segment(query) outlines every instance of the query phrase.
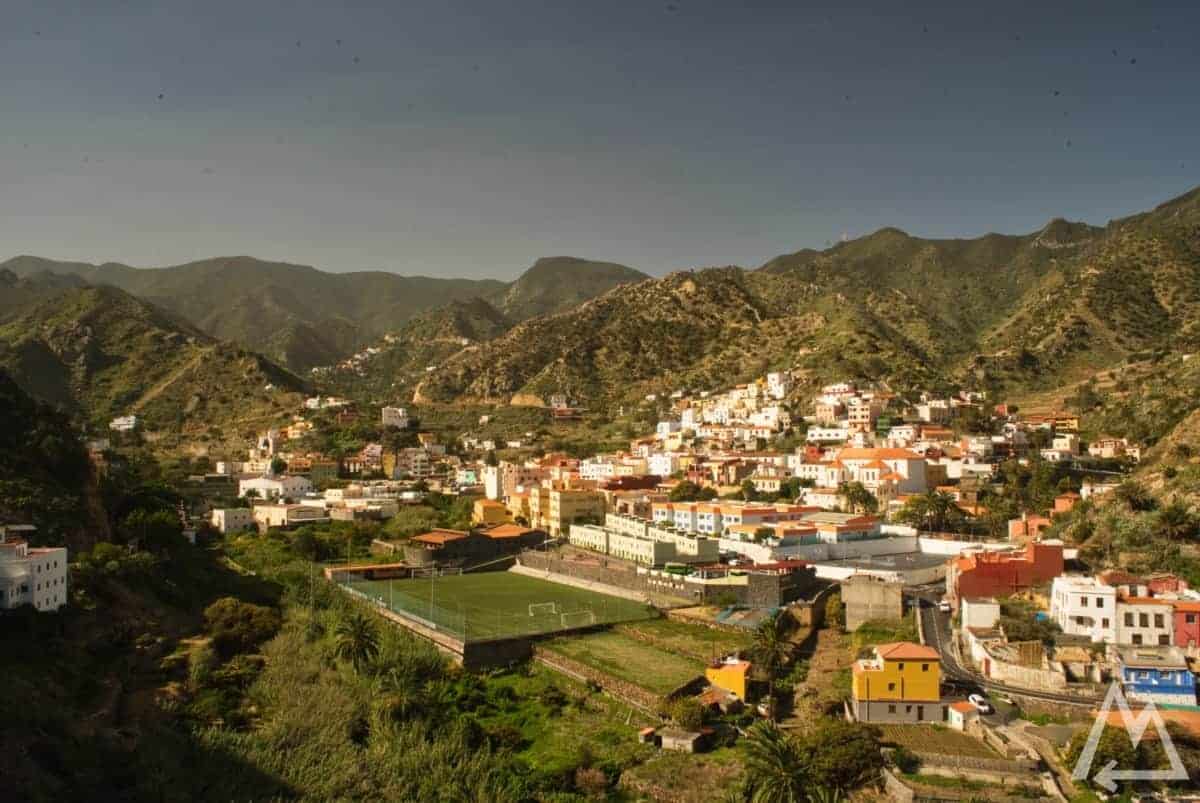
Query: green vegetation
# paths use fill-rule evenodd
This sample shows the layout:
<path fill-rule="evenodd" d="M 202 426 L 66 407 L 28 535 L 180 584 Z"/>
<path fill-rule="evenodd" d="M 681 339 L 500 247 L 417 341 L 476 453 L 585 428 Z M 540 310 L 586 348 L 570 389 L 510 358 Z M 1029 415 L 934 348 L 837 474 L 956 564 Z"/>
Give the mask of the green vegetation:
<path fill-rule="evenodd" d="M 615 631 L 650 643 L 661 649 L 686 657 L 704 661 L 734 653 L 748 648 L 752 640 L 746 635 L 696 624 L 691 624 L 666 618 L 659 618 L 617 625 Z"/>
<path fill-rule="evenodd" d="M 54 543 L 79 542 L 85 534 L 79 531 L 88 516 L 85 504 L 85 487 L 92 484 L 86 455 L 65 417 L 48 406 L 34 401 L 17 386 L 6 372 L 0 370 L 0 464 L 0 520 L 24 520 L 39 527 L 38 542 Z"/>
<path fill-rule="evenodd" d="M 769 722 L 753 725 L 745 745 L 746 771 L 743 789 L 745 799 L 751 801 L 810 801 L 816 799 L 817 790 L 845 793 L 864 785 L 874 783 L 883 765 L 878 728 L 829 718 L 798 734 L 788 735 Z"/>
<path fill-rule="evenodd" d="M 881 644 L 903 641 L 917 642 L 917 636 L 915 610 L 900 620 L 886 619 L 869 620 L 861 624 L 858 629 L 854 631 L 851 637 L 852 649 L 859 655 L 869 651 L 871 647 Z"/>

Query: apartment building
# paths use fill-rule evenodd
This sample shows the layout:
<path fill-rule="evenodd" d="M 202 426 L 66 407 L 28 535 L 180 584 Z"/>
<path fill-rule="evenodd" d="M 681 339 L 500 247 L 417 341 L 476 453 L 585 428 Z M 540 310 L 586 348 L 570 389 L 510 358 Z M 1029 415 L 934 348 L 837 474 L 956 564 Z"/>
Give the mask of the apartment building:
<path fill-rule="evenodd" d="M 1062 629 L 1065 634 L 1088 637 L 1095 643 L 1118 643 L 1117 618 L 1118 614 L 1117 590 L 1092 577 L 1070 575 L 1055 578 L 1052 583 L 1050 595 L 1050 616 Z"/>
<path fill-rule="evenodd" d="M 1142 645 L 1155 645 L 1168 646 L 1173 643 L 1174 617 L 1171 600 L 1150 597 L 1118 596 L 1116 604 L 1117 636 L 1117 643 L 1137 646 Z"/>
<path fill-rule="evenodd" d="M 0 609 L 12 609 L 28 604 L 40 612 L 55 611 L 68 601 L 67 589 L 68 553 L 66 548 L 42 548 L 30 547 L 25 539 L 17 534 L 30 531 L 34 528 L 0 527 Z"/>
<path fill-rule="evenodd" d="M 224 509 L 213 509 L 210 513 L 210 523 L 218 532 L 225 534 L 253 529 L 255 524 L 252 508 L 226 508 Z"/>

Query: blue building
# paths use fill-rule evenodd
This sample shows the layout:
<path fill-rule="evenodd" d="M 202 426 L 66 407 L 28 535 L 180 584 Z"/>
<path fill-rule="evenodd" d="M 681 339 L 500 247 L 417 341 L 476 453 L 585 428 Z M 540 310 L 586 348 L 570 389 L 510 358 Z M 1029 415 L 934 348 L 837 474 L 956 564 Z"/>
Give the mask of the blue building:
<path fill-rule="evenodd" d="M 1189 669 L 1184 654 L 1179 648 L 1171 646 L 1156 647 L 1138 646 L 1116 648 L 1117 656 L 1116 665 L 1125 695 L 1128 699 L 1159 704 L 1197 705 L 1195 677 Z"/>

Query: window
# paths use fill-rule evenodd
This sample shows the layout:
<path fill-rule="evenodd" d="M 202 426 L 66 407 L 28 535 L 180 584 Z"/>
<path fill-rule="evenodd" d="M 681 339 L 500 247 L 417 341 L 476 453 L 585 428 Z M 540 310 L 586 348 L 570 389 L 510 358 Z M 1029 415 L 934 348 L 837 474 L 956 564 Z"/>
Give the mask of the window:
<path fill-rule="evenodd" d="M 927 672 L 929 668 L 929 664 L 928 663 L 924 663 L 920 666 L 922 667 L 922 672 Z"/>
<path fill-rule="evenodd" d="M 1145 613 L 1140 613 L 1138 616 L 1139 627 L 1149 627 L 1149 615 Z"/>
<path fill-rule="evenodd" d="M 905 666 L 903 662 L 899 662 L 898 667 L 899 671 L 903 672 Z"/>
<path fill-rule="evenodd" d="M 1088 607 L 1088 597 L 1082 595 L 1081 600 L 1081 607 Z"/>
<path fill-rule="evenodd" d="M 1110 624 L 1110 620 L 1107 618 L 1103 618 L 1102 621 L 1102 627 L 1106 629 L 1109 628 Z"/>
<path fill-rule="evenodd" d="M 1154 619 L 1155 627 L 1160 628 L 1164 627 L 1164 614 L 1155 614 Z"/>
<path fill-rule="evenodd" d="M 1190 613 L 1185 614 L 1185 622 L 1188 624 L 1195 624 L 1197 619 L 1196 614 Z"/>
<path fill-rule="evenodd" d="M 1143 680 L 1149 679 L 1149 671 L 1140 671 L 1136 673 L 1138 679 Z"/>
<path fill-rule="evenodd" d="M 1143 642 L 1141 634 L 1134 634 L 1131 639 L 1131 643 L 1134 645 L 1142 645 Z"/>
<path fill-rule="evenodd" d="M 895 683 L 888 683 L 888 691 L 894 691 L 895 689 Z"/>
<path fill-rule="evenodd" d="M 1130 627 L 1134 626 L 1134 618 L 1132 613 L 1126 612 L 1124 616 L 1124 622 L 1125 626 Z"/>
<path fill-rule="evenodd" d="M 1158 642 L 1160 646 L 1166 646 L 1170 644 L 1170 640 L 1168 634 L 1160 634 L 1158 637 Z"/>
<path fill-rule="evenodd" d="M 896 706 L 893 704 L 889 704 L 888 707 L 888 713 L 891 714 L 895 714 L 896 712 Z"/>
<path fill-rule="evenodd" d="M 1096 608 L 1104 608 L 1104 597 L 1096 597 Z"/>

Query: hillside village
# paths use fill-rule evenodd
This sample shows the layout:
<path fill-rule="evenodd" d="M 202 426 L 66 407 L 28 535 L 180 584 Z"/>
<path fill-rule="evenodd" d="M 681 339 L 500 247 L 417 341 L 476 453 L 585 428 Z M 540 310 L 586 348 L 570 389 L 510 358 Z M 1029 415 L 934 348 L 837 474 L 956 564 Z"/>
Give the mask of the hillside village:
<path fill-rule="evenodd" d="M 620 449 L 578 456 L 543 449 L 538 431 L 500 441 L 465 431 L 445 442 L 403 404 L 372 407 L 338 396 L 309 396 L 287 421 L 260 432 L 241 454 L 208 457 L 205 473 L 187 477 L 178 515 L 183 536 L 199 544 L 220 538 L 244 554 L 258 538 L 313 543 L 325 579 L 392 626 L 432 644 L 468 669 L 484 669 L 526 660 L 592 684 L 652 718 L 636 736 L 667 751 L 723 755 L 755 718 L 798 728 L 831 716 L 883 727 L 890 750 L 911 751 L 924 771 L 907 771 L 893 754 L 888 782 L 920 791 L 941 773 L 971 772 L 976 783 L 1061 799 L 1078 793 L 1061 753 L 1114 680 L 1134 706 L 1156 703 L 1184 731 L 1197 725 L 1196 680 L 1200 665 L 1200 579 L 1185 559 L 1176 571 L 1132 553 L 1113 568 L 1070 534 L 1080 516 L 1134 494 L 1141 446 L 1119 437 L 1082 438 L 1078 413 L 1030 413 L 977 392 L 903 394 L 842 381 L 806 393 L 790 372 L 774 372 L 716 393 L 677 391 L 645 401 L 668 415 Z M 64 605 L 65 553 L 46 598 L 33 577 L 42 554 L 11 526 L 4 538 L 8 608 L 33 593 L 38 610 Z M 101 467 L 139 437 L 136 417 L 113 420 L 111 438 L 89 440 L 91 459 Z M 579 418 L 569 397 L 559 393 L 542 412 L 548 421 Z M 377 435 L 355 450 L 322 451 L 350 431 Z M 1072 727 L 1043 731 L 1047 711 L 1065 711 Z M 783 640 L 781 652 L 762 651 L 771 632 Z M 921 736 L 934 726 L 960 736 Z M 654 647 L 660 627 L 671 646 Z"/>

